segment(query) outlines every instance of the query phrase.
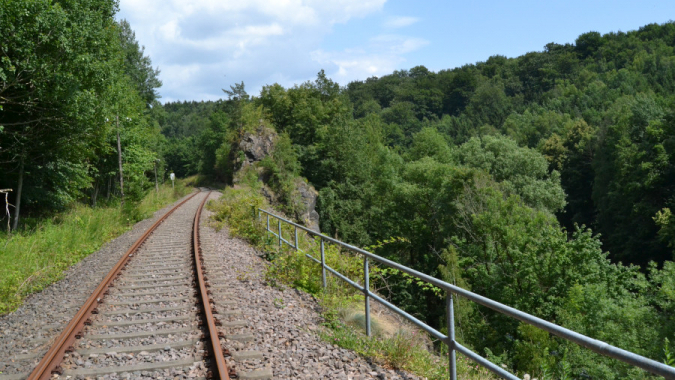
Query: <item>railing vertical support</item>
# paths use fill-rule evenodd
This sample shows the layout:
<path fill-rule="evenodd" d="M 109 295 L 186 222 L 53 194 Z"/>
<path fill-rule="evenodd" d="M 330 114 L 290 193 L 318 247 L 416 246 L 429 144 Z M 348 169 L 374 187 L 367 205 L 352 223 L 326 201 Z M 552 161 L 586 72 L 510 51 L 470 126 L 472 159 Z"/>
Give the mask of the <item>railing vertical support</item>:
<path fill-rule="evenodd" d="M 364 256 L 364 284 L 365 306 L 365 316 L 366 332 L 367 336 L 371 336 L 371 321 L 370 317 L 369 290 L 369 261 L 367 256 Z"/>
<path fill-rule="evenodd" d="M 452 293 L 448 291 L 446 305 L 447 303 L 447 319 L 448 339 L 447 343 L 449 350 L 449 374 L 450 380 L 457 380 L 456 369 L 456 361 L 455 338 L 454 313 L 453 300 Z"/>
<path fill-rule="evenodd" d="M 297 226 L 294 227 L 295 235 L 295 249 L 296 251 L 299 250 L 298 241 L 298 231 Z"/>
<path fill-rule="evenodd" d="M 282 247 L 282 232 L 281 221 L 282 220 L 278 219 L 278 230 L 279 246 Z"/>
<path fill-rule="evenodd" d="M 325 253 L 324 246 L 324 242 L 323 238 L 320 238 L 320 244 L 322 272 L 322 282 L 324 290 L 327 287 L 326 276 Z"/>
<path fill-rule="evenodd" d="M 267 220 L 267 230 L 271 232 L 270 228 L 270 224 L 269 221 L 270 215 L 268 214 L 266 214 Z"/>

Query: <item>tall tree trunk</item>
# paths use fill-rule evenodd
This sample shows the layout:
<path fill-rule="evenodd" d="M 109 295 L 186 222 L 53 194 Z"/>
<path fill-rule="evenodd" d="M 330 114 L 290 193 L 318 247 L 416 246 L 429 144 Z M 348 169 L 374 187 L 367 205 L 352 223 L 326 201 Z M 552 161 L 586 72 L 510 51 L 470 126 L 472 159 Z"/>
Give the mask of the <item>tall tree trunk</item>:
<path fill-rule="evenodd" d="M 13 224 L 12 229 L 15 230 L 17 229 L 20 215 L 20 211 L 22 192 L 24 172 L 25 154 L 25 150 L 21 157 L 18 183 L 16 199 L 15 210 L 15 215 Z"/>
<path fill-rule="evenodd" d="M 121 146 L 119 128 L 119 117 L 117 114 L 116 118 L 117 126 L 117 148 L 118 154 L 119 174 L 120 186 L 121 202 L 122 207 L 124 203 L 124 197 L 123 174 L 122 159 Z"/>
<path fill-rule="evenodd" d="M 99 186 L 98 181 L 96 181 L 93 187 L 92 192 L 92 207 L 95 208 L 96 206 L 97 200 L 97 196 L 99 192 Z"/>
<path fill-rule="evenodd" d="M 112 176 L 109 176 L 108 179 L 106 199 L 108 202 L 110 199 L 111 194 L 112 180 Z"/>
<path fill-rule="evenodd" d="M 158 193 L 158 185 L 157 168 L 157 161 L 155 160 L 154 170 L 155 174 L 155 181 L 156 189 L 156 193 Z"/>

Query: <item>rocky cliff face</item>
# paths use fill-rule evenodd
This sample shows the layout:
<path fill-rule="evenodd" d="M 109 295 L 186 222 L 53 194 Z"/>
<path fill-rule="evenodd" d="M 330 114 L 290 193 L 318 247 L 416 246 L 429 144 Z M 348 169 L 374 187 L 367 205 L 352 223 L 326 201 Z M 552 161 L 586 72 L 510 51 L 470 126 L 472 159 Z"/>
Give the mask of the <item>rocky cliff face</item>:
<path fill-rule="evenodd" d="M 238 156 L 235 160 L 237 167 L 242 168 L 255 162 L 259 162 L 266 157 L 271 155 L 273 151 L 275 142 L 277 138 L 277 133 L 274 131 L 261 125 L 257 130 L 255 134 L 246 132 L 239 144 L 240 151 L 243 152 L 243 156 Z"/>
<path fill-rule="evenodd" d="M 240 154 L 235 155 L 235 166 L 236 170 L 233 182 L 236 184 L 239 180 L 241 171 L 248 166 L 253 165 L 255 169 L 258 173 L 258 177 L 263 184 L 262 193 L 272 204 L 278 203 L 277 197 L 269 186 L 270 179 L 262 167 L 256 167 L 254 164 L 261 161 L 266 157 L 273 155 L 275 144 L 278 136 L 276 132 L 261 125 L 254 133 L 245 133 L 238 145 Z M 315 209 L 318 196 L 318 192 L 302 178 L 297 178 L 294 184 L 295 188 L 292 194 L 292 207 L 295 211 L 295 215 L 296 219 L 309 228 L 320 233 L 319 224 L 319 215 Z"/>
<path fill-rule="evenodd" d="M 319 215 L 315 210 L 318 193 L 315 188 L 307 183 L 303 179 L 298 179 L 296 182 L 295 194 L 294 198 L 296 214 L 296 218 L 309 228 L 317 232 L 320 232 L 319 223 Z"/>

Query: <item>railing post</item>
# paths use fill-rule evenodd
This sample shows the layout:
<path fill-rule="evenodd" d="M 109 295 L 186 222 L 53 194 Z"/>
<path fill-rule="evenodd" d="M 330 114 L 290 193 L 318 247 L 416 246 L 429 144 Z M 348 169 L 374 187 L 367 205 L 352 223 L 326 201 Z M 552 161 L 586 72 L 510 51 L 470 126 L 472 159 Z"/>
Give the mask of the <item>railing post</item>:
<path fill-rule="evenodd" d="M 278 219 L 278 230 L 279 246 L 282 247 L 282 234 L 281 221 L 282 220 Z"/>
<path fill-rule="evenodd" d="M 448 339 L 447 343 L 449 350 L 449 372 L 450 380 L 457 380 L 456 369 L 456 362 L 455 339 L 454 314 L 453 301 L 452 293 L 448 290 L 446 303 L 447 305 L 447 312 L 448 316 L 447 319 Z"/>
<path fill-rule="evenodd" d="M 270 217 L 268 213 L 266 213 L 267 221 L 267 230 L 271 232 L 270 228 L 269 217 Z"/>
<path fill-rule="evenodd" d="M 323 238 L 320 237 L 320 244 L 322 272 L 322 282 L 324 290 L 327 287 L 326 276 L 325 253 L 324 246 L 324 242 Z"/>
<path fill-rule="evenodd" d="M 371 327 L 369 297 L 369 264 L 368 257 L 364 255 L 364 284 L 365 306 L 365 316 L 366 332 L 367 336 L 371 337 Z"/>
<path fill-rule="evenodd" d="M 296 251 L 299 250 L 298 243 L 298 233 L 297 226 L 294 226 L 295 243 L 295 247 Z"/>

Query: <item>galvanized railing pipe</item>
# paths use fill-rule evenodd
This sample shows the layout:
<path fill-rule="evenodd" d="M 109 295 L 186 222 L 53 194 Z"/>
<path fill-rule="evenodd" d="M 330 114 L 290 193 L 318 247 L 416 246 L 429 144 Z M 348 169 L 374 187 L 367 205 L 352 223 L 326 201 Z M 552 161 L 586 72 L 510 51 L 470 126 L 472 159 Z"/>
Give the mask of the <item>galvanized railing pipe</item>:
<path fill-rule="evenodd" d="M 258 209 L 267 215 L 268 223 L 268 231 L 274 234 L 269 228 L 269 220 L 270 216 L 303 230 L 313 236 L 319 237 L 323 248 L 324 240 L 363 255 L 368 258 L 417 278 L 444 290 L 450 295 L 454 294 L 465 298 L 503 314 L 537 327 L 557 336 L 587 348 L 595 352 L 624 362 L 671 380 L 675 380 L 675 368 L 667 365 L 581 334 L 477 294 L 466 290 L 369 252 L 357 247 L 322 234 L 283 218 L 263 209 Z M 450 353 L 455 350 L 500 376 L 507 379 L 518 379 L 517 377 L 458 343 L 453 338 L 449 338 L 439 332 L 374 294 L 370 293 L 371 297 L 449 345 Z M 322 272 L 328 271 L 360 290 L 364 292 L 364 288 L 333 269 L 325 265 L 325 257 L 320 261 L 307 254 L 309 258 L 322 265 Z M 455 317 L 448 315 L 449 320 Z M 449 361 L 454 362 L 451 356 Z M 449 329 L 449 335 L 453 334 Z"/>
<path fill-rule="evenodd" d="M 454 312 L 453 301 L 453 296 L 451 292 L 446 292 L 447 314 L 447 324 L 448 336 L 446 340 L 447 345 L 449 350 L 449 365 L 450 379 L 455 380 L 456 378 L 456 367 L 455 336 Z"/>
<path fill-rule="evenodd" d="M 368 258 L 364 256 L 364 284 L 363 289 L 364 287 L 365 309 L 365 327 L 367 336 L 371 336 L 371 322 L 370 318 L 369 287 L 369 265 Z"/>
<path fill-rule="evenodd" d="M 321 259 L 320 263 L 322 267 L 322 280 L 323 288 L 326 288 L 327 286 L 326 273 L 325 254 L 324 240 L 321 237 L 320 242 L 320 249 Z"/>

